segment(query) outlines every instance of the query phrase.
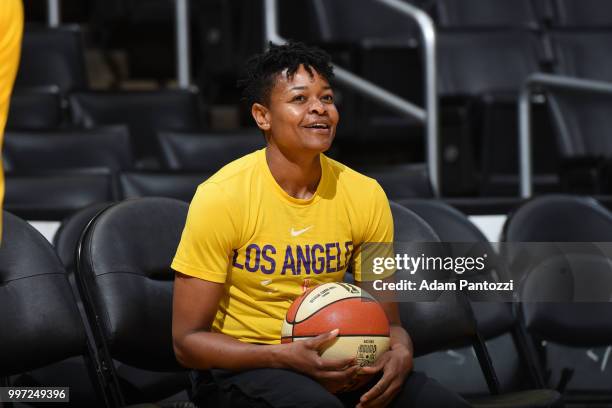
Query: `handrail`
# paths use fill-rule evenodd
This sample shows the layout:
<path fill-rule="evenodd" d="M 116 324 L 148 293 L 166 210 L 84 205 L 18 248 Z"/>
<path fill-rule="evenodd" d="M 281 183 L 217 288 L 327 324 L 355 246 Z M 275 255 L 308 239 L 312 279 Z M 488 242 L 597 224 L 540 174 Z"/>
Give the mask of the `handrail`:
<path fill-rule="evenodd" d="M 529 198 L 533 193 L 532 177 L 531 128 L 531 99 L 533 90 L 537 88 L 554 88 L 578 91 L 582 91 L 607 94 L 612 95 L 612 83 L 608 82 L 578 78 L 560 75 L 537 73 L 529 76 L 524 83 L 521 89 L 519 97 L 519 163 L 520 185 L 520 196 L 523 198 Z"/>
<path fill-rule="evenodd" d="M 177 80 L 179 88 L 190 88 L 190 39 L 189 35 L 190 29 L 190 19 L 189 0 L 175 0 L 175 21 L 176 43 L 176 64 Z"/>
<path fill-rule="evenodd" d="M 440 196 L 440 181 L 438 147 L 439 143 L 438 126 L 438 111 L 435 45 L 435 30 L 432 20 L 425 12 L 411 5 L 398 0 L 372 0 L 380 3 L 414 19 L 419 27 L 424 49 L 425 97 L 426 110 L 334 64 L 335 77 L 338 81 L 375 101 L 384 105 L 398 113 L 416 119 L 426 127 L 427 167 L 435 197 Z M 265 0 L 264 6 L 265 28 L 265 47 L 270 42 L 280 44 L 287 42 L 279 33 L 278 26 L 278 12 L 277 8 L 278 0 Z"/>
<path fill-rule="evenodd" d="M 60 0 L 47 0 L 47 24 L 51 27 L 55 27 L 59 26 L 60 22 Z"/>

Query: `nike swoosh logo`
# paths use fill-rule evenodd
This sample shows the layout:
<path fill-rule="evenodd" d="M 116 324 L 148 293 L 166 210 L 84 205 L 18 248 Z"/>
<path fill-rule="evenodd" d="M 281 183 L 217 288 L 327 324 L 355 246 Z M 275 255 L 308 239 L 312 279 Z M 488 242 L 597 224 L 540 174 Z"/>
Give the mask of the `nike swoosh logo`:
<path fill-rule="evenodd" d="M 314 226 L 310 226 L 300 230 L 294 230 L 292 227 L 290 232 L 292 237 L 296 237 L 304 233 L 312 228 Z"/>

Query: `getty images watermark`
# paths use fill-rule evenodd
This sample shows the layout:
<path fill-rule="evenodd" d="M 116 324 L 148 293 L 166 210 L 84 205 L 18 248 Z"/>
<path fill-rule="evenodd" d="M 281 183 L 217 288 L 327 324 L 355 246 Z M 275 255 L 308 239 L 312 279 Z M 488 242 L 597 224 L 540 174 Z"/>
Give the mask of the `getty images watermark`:
<path fill-rule="evenodd" d="M 498 243 L 495 249 L 488 243 L 426 243 L 364 244 L 361 253 L 361 279 L 366 289 L 380 300 L 393 301 L 434 301 L 444 294 L 450 292 L 461 292 L 474 301 L 529 302 L 612 302 L 612 243 L 541 243 Z"/>

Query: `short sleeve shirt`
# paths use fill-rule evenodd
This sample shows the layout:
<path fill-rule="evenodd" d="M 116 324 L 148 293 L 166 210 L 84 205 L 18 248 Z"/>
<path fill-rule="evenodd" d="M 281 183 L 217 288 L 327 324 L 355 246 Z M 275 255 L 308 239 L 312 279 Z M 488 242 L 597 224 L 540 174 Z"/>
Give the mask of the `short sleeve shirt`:
<path fill-rule="evenodd" d="M 351 268 L 357 281 L 361 280 L 360 249 L 365 242 L 380 242 L 389 243 L 393 241 L 393 222 L 387 198 L 378 183 L 321 154 L 322 175 L 316 191 L 310 199 L 298 199 L 290 196 L 277 184 L 268 167 L 264 148 L 229 164 L 199 186 L 191 203 L 184 231 L 172 265 L 174 270 L 193 277 L 224 284 L 225 291 L 211 329 L 246 342 L 265 344 L 279 343 L 282 322 L 291 303 L 308 288 L 322 283 L 342 281 L 347 269 Z"/>

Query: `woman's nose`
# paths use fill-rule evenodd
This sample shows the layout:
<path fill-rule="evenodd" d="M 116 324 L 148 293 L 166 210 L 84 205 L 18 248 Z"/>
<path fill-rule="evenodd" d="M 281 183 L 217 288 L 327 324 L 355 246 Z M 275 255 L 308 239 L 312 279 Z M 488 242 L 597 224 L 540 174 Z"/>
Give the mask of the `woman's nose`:
<path fill-rule="evenodd" d="M 315 99 L 310 105 L 310 112 L 312 113 L 323 114 L 326 112 L 326 108 L 324 104 L 318 99 Z"/>

